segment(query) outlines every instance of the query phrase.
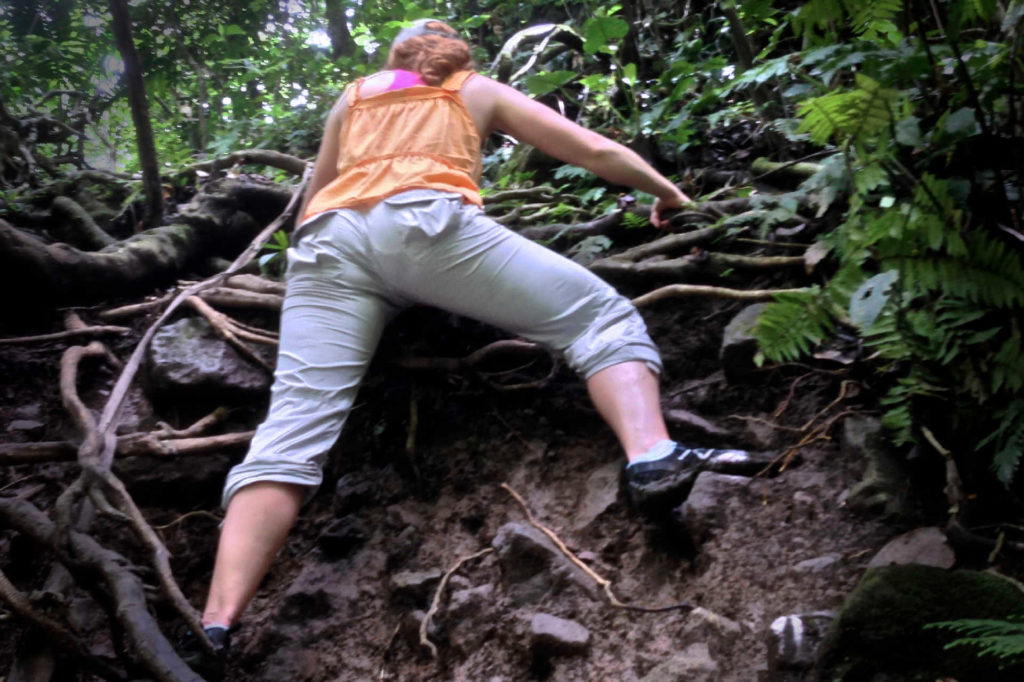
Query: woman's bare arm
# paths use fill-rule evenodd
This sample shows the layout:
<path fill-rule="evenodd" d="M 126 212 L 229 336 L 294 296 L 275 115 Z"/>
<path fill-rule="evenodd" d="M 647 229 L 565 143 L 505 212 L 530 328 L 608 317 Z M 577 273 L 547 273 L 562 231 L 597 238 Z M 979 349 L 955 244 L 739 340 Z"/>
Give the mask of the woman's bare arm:
<path fill-rule="evenodd" d="M 652 221 L 657 226 L 662 226 L 661 212 L 665 209 L 681 207 L 689 198 L 632 150 L 597 133 L 577 125 L 548 107 L 531 99 L 514 89 L 487 78 L 473 78 L 473 90 L 468 93 L 473 98 L 486 97 L 490 103 L 487 113 L 487 120 L 491 128 L 500 129 L 560 160 L 582 167 L 613 183 L 630 186 L 658 197 Z"/>

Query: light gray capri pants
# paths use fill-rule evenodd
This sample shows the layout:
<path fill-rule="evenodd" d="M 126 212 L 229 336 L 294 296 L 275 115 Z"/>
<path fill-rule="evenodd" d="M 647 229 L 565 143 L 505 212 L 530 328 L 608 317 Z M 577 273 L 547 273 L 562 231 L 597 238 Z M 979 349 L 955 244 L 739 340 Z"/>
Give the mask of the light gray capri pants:
<path fill-rule="evenodd" d="M 654 372 L 661 373 L 661 358 L 634 306 L 601 279 L 579 265 L 497 224 L 474 205 L 464 204 L 459 195 L 427 190 L 411 190 L 387 198 L 365 213 L 347 208 L 320 214 L 301 224 L 288 251 L 287 291 L 282 308 L 280 344 L 268 416 L 256 432 L 245 460 L 229 472 L 223 495 L 224 507 L 239 488 L 262 480 L 310 486 L 307 501 L 321 484 L 323 460 L 340 433 L 386 323 L 403 308 L 413 304 L 431 305 L 493 325 L 561 352 L 569 366 L 586 379 L 606 367 L 628 361 L 644 361 Z"/>

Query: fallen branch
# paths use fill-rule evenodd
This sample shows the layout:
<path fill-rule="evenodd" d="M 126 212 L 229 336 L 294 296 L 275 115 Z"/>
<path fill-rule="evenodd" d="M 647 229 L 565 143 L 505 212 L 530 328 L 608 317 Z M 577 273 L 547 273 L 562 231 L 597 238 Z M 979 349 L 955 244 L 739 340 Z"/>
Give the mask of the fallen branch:
<path fill-rule="evenodd" d="M 564 555 L 602 588 L 610 606 L 625 610 L 649 613 L 677 610 L 692 610 L 695 606 L 686 602 L 656 607 L 637 606 L 621 602 L 613 592 L 611 582 L 595 572 L 572 552 L 553 531 L 537 521 L 519 493 L 508 485 L 503 483 L 500 487 L 512 496 L 522 509 L 529 523 L 547 536 Z"/>
<path fill-rule="evenodd" d="M 487 548 L 465 557 L 461 558 L 450 568 L 443 575 L 434 595 L 431 605 L 420 624 L 419 631 L 420 645 L 429 648 L 432 657 L 436 659 L 438 654 L 436 646 L 429 640 L 428 631 L 431 620 L 438 611 L 443 594 L 450 579 L 464 564 L 493 552 L 493 548 Z"/>

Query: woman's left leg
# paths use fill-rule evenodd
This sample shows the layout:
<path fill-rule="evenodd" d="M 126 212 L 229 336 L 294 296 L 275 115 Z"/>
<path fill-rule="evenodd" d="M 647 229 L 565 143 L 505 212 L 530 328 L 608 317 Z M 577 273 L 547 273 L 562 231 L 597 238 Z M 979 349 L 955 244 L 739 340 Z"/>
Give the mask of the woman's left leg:
<path fill-rule="evenodd" d="M 421 243 L 408 252 L 421 260 L 404 263 L 391 282 L 409 298 L 492 324 L 562 352 L 570 366 L 585 379 L 596 407 L 618 437 L 628 458 L 633 459 L 669 437 L 661 412 L 657 373 L 661 367 L 660 356 L 634 306 L 605 282 L 581 266 L 502 227 L 471 206 L 460 209 L 461 220 L 435 236 L 418 238 Z"/>

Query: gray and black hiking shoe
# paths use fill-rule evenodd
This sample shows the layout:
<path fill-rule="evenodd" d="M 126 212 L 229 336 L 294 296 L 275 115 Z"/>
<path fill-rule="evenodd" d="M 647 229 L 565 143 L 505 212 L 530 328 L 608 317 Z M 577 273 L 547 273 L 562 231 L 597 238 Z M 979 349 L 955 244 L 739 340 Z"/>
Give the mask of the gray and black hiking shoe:
<path fill-rule="evenodd" d="M 698 474 L 704 471 L 735 475 L 752 476 L 771 468 L 777 458 L 777 454 L 769 452 L 751 452 L 733 449 L 698 448 L 677 444 L 672 453 L 663 458 L 651 461 L 636 462 L 627 466 L 625 470 L 625 481 L 630 500 L 635 507 L 648 516 L 657 516 L 681 504 L 686 498 Z"/>
<path fill-rule="evenodd" d="M 203 648 L 195 634 L 191 631 L 187 632 L 178 644 L 178 651 L 183 660 L 198 674 L 209 682 L 219 682 L 223 679 L 225 666 L 230 649 L 230 633 L 228 629 L 221 627 L 209 627 L 203 629 L 213 645 L 215 656 L 211 657 Z"/>

